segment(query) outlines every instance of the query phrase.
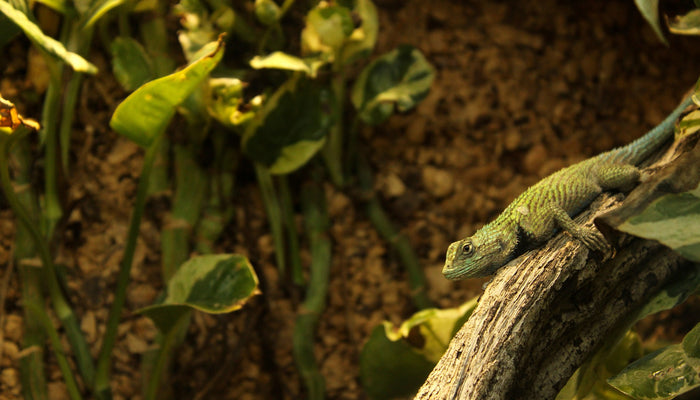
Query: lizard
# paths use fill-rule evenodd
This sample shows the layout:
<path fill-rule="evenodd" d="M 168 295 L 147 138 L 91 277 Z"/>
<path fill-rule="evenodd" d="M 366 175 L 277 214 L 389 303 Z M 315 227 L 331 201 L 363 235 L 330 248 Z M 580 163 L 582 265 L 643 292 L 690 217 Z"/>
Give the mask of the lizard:
<path fill-rule="evenodd" d="M 604 253 L 610 247 L 603 235 L 596 228 L 588 228 L 577 224 L 571 219 L 604 191 L 624 191 L 632 189 L 639 180 L 641 175 L 638 165 L 672 136 L 676 121 L 687 107 L 693 103 L 692 94 L 684 99 L 661 123 L 639 138 L 624 146 L 613 149 L 559 170 L 541 180 L 521 193 L 496 219 L 480 228 L 473 236 L 456 241 L 449 245 L 442 273 L 447 279 L 456 280 L 490 275 L 534 245 L 541 244 L 553 236 L 561 228 L 592 250 Z"/>

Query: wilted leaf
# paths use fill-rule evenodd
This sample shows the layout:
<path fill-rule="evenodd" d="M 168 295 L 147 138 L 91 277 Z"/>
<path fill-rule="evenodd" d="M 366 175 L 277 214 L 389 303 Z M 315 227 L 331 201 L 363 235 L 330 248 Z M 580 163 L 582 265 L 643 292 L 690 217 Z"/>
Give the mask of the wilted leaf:
<path fill-rule="evenodd" d="M 374 61 L 364 69 L 356 81 L 352 90 L 352 101 L 362 120 L 369 124 L 378 124 L 382 122 L 392 114 L 395 107 L 400 111 L 405 111 L 411 109 L 427 95 L 433 80 L 434 72 L 432 67 L 423 56 L 420 51 L 411 46 L 403 45 Z"/>
<path fill-rule="evenodd" d="M 112 43 L 111 47 L 113 70 L 115 76 L 125 90 L 132 91 L 153 79 L 154 76 L 151 64 L 147 55 L 140 43 L 129 37 L 117 37 Z"/>
<path fill-rule="evenodd" d="M 254 112 L 250 111 L 243 112 L 239 108 L 243 101 L 243 90 L 245 83 L 236 78 L 213 78 L 208 81 L 209 86 L 209 90 L 206 102 L 207 110 L 210 116 L 211 116 L 223 124 L 231 127 L 235 127 L 248 121 L 254 116 Z"/>
<path fill-rule="evenodd" d="M 138 312 L 150 317 L 162 332 L 167 332 L 177 321 L 184 314 L 194 309 L 213 314 L 226 313 L 240 309 L 248 299 L 259 293 L 257 276 L 249 262 L 245 257 L 235 254 L 220 254 L 194 257 L 182 264 L 169 281 L 166 290 L 165 297 L 157 304 L 138 310 Z"/>
<path fill-rule="evenodd" d="M 360 356 L 360 374 L 363 385 L 368 394 L 375 399 L 387 399 L 409 395 L 417 390 L 447 348 L 450 340 L 469 317 L 477 305 L 477 299 L 475 298 L 456 308 L 442 310 L 436 309 L 426 309 L 415 314 L 395 329 L 388 321 L 374 329 Z"/>
<path fill-rule="evenodd" d="M 693 190 L 683 193 L 665 195 L 655 200 L 641 213 L 632 217 L 616 228 L 636 236 L 659 241 L 688 259 L 696 262 L 700 261 L 700 185 Z"/>
<path fill-rule="evenodd" d="M 40 127 L 39 123 L 33 120 L 23 118 L 17 111 L 15 105 L 11 102 L 3 98 L 0 93 L 0 127 L 6 127 L 12 130 L 24 125 L 25 127 L 39 131 Z"/>
<path fill-rule="evenodd" d="M 663 34 L 660 23 L 659 18 L 659 13 L 658 8 L 659 0 L 634 0 L 637 7 L 643 16 L 651 26 L 659 38 L 664 44 L 668 44 Z"/>
<path fill-rule="evenodd" d="M 265 56 L 255 56 L 250 62 L 251 67 L 258 69 L 278 69 L 305 72 L 304 73 L 311 77 L 316 77 L 317 72 L 321 67 L 327 63 L 327 60 L 319 56 L 301 58 L 279 51 L 277 51 Z"/>
<path fill-rule="evenodd" d="M 326 87 L 296 75 L 279 88 L 265 103 L 247 127 L 243 139 L 244 150 L 249 157 L 265 166 L 274 174 L 283 174 L 291 172 L 303 165 L 322 147 L 327 133 L 335 118 L 335 101 L 330 90 Z"/>
<path fill-rule="evenodd" d="M 675 17 L 667 22 L 669 29 L 669 31 L 675 34 L 690 35 L 700 35 L 700 9 L 694 9 L 684 15 Z"/>
<path fill-rule="evenodd" d="M 37 25 L 28 19 L 26 15 L 12 6 L 4 0 L 0 0 L 0 12 L 4 14 L 21 29 L 30 40 L 38 47 L 50 54 L 61 59 L 72 67 L 75 71 L 93 74 L 97 73 L 97 68 L 78 54 L 67 51 L 63 44 L 50 37 L 45 35 Z"/>
<path fill-rule="evenodd" d="M 223 54 L 223 41 L 221 37 L 217 42 L 212 42 L 207 55 L 195 61 L 183 69 L 174 73 L 147 83 L 135 91 L 120 104 L 115 111 L 109 125 L 116 131 L 132 140 L 141 146 L 148 147 L 155 137 L 163 132 L 175 112 L 175 107 L 181 103 L 194 91 L 220 60 Z"/>

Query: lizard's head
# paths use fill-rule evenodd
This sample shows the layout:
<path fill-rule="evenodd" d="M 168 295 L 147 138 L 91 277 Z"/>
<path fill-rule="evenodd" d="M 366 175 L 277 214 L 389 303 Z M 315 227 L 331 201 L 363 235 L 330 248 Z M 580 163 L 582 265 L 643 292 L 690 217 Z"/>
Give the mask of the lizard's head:
<path fill-rule="evenodd" d="M 507 230 L 503 233 L 494 232 L 485 226 L 473 236 L 454 242 L 448 247 L 445 264 L 441 273 L 448 279 L 455 280 L 487 276 L 493 273 L 499 268 L 507 263 L 512 257 L 518 241 L 516 235 L 509 235 Z"/>

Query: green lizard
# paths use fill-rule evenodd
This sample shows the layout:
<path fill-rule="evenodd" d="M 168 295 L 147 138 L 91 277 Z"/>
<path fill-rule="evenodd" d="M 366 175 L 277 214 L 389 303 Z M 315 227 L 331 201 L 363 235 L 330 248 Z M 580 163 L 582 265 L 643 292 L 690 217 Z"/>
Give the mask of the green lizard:
<path fill-rule="evenodd" d="M 674 124 L 684 110 L 693 103 L 692 96 L 688 96 L 664 121 L 640 138 L 625 146 L 614 149 L 560 170 L 547 177 L 530 187 L 519 196 L 493 221 L 485 225 L 472 236 L 452 243 L 447 250 L 445 265 L 442 272 L 447 279 L 455 280 L 489 275 L 526 250 L 528 245 L 541 243 L 552 237 L 559 227 L 568 232 L 592 250 L 603 252 L 608 248 L 607 241 L 598 230 L 578 225 L 571 219 L 605 190 L 630 190 L 640 179 L 640 171 L 636 166 L 667 140 L 672 135 Z"/>

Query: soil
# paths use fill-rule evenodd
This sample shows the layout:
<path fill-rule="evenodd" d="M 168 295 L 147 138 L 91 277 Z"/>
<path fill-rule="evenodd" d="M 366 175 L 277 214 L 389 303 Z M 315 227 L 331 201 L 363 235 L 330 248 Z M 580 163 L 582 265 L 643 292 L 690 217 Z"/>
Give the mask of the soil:
<path fill-rule="evenodd" d="M 375 171 L 376 191 L 394 222 L 411 241 L 429 282 L 428 295 L 438 307 L 456 306 L 478 294 L 485 280 L 447 281 L 440 275 L 447 244 L 471 233 L 498 214 L 524 188 L 561 167 L 630 141 L 661 121 L 696 81 L 700 49 L 696 39 L 667 35 L 671 46 L 661 44 L 631 1 L 540 2 L 488 2 L 376 0 L 380 11 L 380 34 L 376 54 L 382 54 L 405 42 L 420 48 L 437 71 L 430 94 L 414 111 L 390 118 L 387 123 L 361 132 L 362 143 Z M 291 353 L 292 329 L 303 294 L 279 277 L 260 196 L 251 177 L 240 177 L 237 214 L 218 246 L 220 251 L 247 254 L 261 279 L 263 293 L 236 313 L 217 316 L 195 313 L 184 345 L 175 354 L 170 384 L 175 399 L 293 399 L 306 397 Z M 67 212 L 64 237 L 57 238 L 57 261 L 66 267 L 70 294 L 93 352 L 99 349 L 124 242 L 143 154 L 135 145 L 109 130 L 108 119 L 124 94 L 112 77 L 106 51 L 96 48 L 90 58 L 102 72 L 86 80 L 74 132 L 72 161 L 74 173 L 65 181 Z M 414 312 L 405 272 L 352 196 L 329 185 L 325 188 L 332 220 L 333 262 L 326 310 L 321 317 L 315 350 L 330 399 L 365 399 L 358 377 L 358 355 L 371 330 L 385 319 L 397 324 Z M 43 89 L 41 67 L 25 39 L 17 39 L 5 47 L 0 65 L 0 93 L 17 103 L 23 115 L 39 119 Z M 166 202 L 162 197 L 153 198 L 142 226 L 126 308 L 132 310 L 151 304 L 161 289 L 159 231 Z M 149 319 L 126 311 L 122 320 L 113 368 L 115 399 L 141 399 L 140 357 L 153 343 L 156 331 Z M 0 365 L 0 399 L 21 399 L 17 368 L 23 321 L 16 272 L 6 294 Z M 640 332 L 648 339 L 677 340 L 697 322 L 698 300 L 640 324 Z M 0 217 L 0 274 L 5 278 L 12 249 L 15 222 L 3 202 Z M 48 355 L 51 400 L 68 398 L 54 359 Z"/>

